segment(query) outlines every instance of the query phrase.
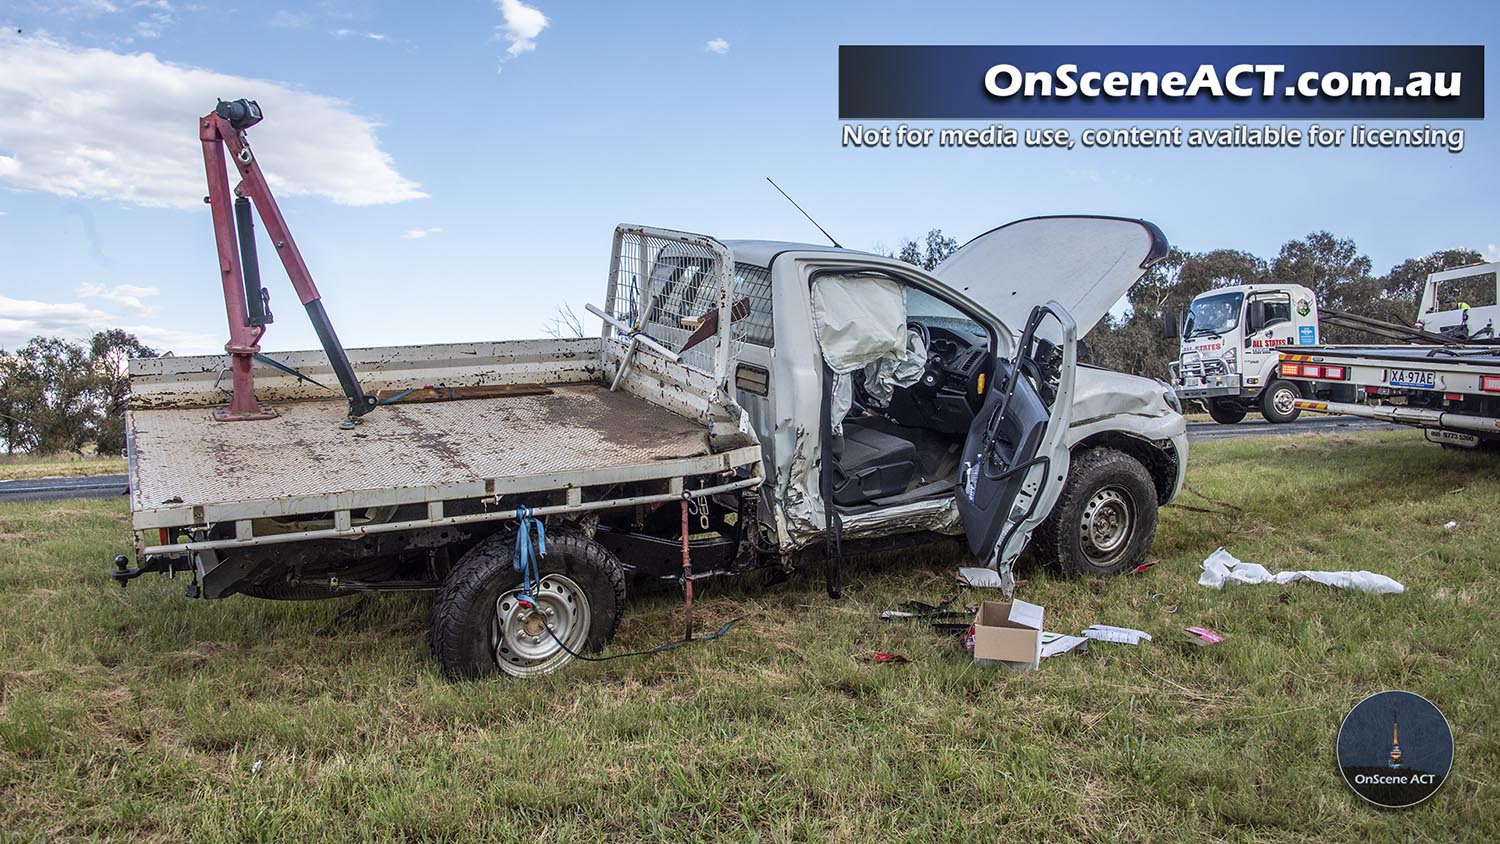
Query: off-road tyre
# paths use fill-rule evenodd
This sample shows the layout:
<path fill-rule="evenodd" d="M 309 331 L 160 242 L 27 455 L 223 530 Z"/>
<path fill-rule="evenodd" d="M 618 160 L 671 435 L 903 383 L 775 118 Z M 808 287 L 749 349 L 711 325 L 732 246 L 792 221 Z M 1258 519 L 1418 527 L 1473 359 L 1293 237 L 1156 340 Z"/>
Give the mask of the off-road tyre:
<path fill-rule="evenodd" d="M 1158 519 L 1158 503 L 1156 487 L 1147 469 L 1137 460 L 1125 453 L 1107 448 L 1094 448 L 1076 455 L 1072 462 L 1064 490 L 1049 516 L 1035 532 L 1032 541 L 1037 559 L 1069 575 L 1110 576 L 1130 571 L 1145 561 L 1154 540 Z M 1112 513 L 1125 515 L 1123 534 L 1103 548 L 1093 542 L 1085 542 L 1085 525 Z"/>
<path fill-rule="evenodd" d="M 502 674 L 491 639 L 498 597 L 522 584 L 521 574 L 513 569 L 514 541 L 510 535 L 496 535 L 471 548 L 457 563 L 438 591 L 432 607 L 431 640 L 433 653 L 445 675 L 454 680 L 474 679 Z M 561 574 L 577 584 L 589 601 L 589 631 L 580 652 L 595 652 L 605 647 L 615 633 L 624 608 L 625 594 L 624 568 L 618 558 L 602 546 L 578 534 L 561 531 L 547 531 L 546 554 L 537 562 L 538 575 L 545 579 L 548 574 Z"/>
<path fill-rule="evenodd" d="M 1247 414 L 1246 409 L 1237 403 L 1227 400 L 1214 399 L 1206 401 L 1205 404 L 1208 414 L 1214 422 L 1221 424 L 1235 424 L 1243 420 Z"/>
<path fill-rule="evenodd" d="M 1290 403 L 1302 397 L 1301 392 L 1294 382 L 1278 379 L 1268 384 L 1262 393 L 1260 400 L 1261 413 L 1268 422 L 1275 424 L 1284 424 L 1292 422 L 1300 416 L 1301 410 Z"/>

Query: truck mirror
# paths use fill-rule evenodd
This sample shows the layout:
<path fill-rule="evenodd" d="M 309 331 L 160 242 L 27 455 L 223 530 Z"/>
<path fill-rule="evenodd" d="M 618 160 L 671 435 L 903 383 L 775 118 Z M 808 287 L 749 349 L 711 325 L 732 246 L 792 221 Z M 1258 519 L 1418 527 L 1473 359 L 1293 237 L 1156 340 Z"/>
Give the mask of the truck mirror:
<path fill-rule="evenodd" d="M 1170 340 L 1177 339 L 1180 335 L 1180 311 L 1163 311 L 1162 318 L 1162 322 L 1163 338 Z"/>
<path fill-rule="evenodd" d="M 1261 329 L 1266 323 L 1267 314 L 1266 311 L 1266 303 L 1263 299 L 1258 301 L 1252 301 L 1249 306 L 1248 327 L 1248 333 L 1253 333 Z"/>

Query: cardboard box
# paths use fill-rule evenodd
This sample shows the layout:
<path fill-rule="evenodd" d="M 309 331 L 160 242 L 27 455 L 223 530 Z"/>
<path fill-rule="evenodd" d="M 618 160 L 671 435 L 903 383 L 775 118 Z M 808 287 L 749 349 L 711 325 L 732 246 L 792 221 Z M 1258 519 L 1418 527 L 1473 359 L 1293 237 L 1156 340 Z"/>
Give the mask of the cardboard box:
<path fill-rule="evenodd" d="M 980 604 L 974 620 L 974 643 L 973 658 L 977 664 L 1002 663 L 1013 668 L 1036 669 L 1040 660 L 1044 607 L 1019 600 L 1007 601 L 985 601 Z"/>

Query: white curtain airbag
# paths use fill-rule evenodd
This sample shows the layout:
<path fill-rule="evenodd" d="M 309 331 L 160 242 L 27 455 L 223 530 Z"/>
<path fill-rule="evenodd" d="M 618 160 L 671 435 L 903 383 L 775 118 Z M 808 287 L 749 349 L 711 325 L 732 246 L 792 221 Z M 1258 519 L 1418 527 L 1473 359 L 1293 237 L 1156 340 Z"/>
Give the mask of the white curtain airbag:
<path fill-rule="evenodd" d="M 829 274 L 817 277 L 812 289 L 812 318 L 825 363 L 835 374 L 848 374 L 883 357 L 904 358 L 906 349 L 906 308 L 904 292 L 899 282 L 881 276 Z"/>

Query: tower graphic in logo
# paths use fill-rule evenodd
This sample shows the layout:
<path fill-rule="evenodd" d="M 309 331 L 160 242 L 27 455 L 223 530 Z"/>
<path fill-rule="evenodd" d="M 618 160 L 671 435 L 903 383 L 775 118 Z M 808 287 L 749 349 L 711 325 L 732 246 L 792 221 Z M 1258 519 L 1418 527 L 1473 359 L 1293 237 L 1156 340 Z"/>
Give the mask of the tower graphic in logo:
<path fill-rule="evenodd" d="M 1432 703 L 1419 695 L 1404 691 L 1384 691 L 1366 698 L 1354 707 L 1341 725 L 1336 744 L 1337 761 L 1343 778 L 1355 793 L 1369 802 L 1388 808 L 1402 808 L 1422 802 L 1436 792 L 1451 770 L 1454 753 L 1453 736 L 1446 719 Z"/>

